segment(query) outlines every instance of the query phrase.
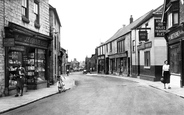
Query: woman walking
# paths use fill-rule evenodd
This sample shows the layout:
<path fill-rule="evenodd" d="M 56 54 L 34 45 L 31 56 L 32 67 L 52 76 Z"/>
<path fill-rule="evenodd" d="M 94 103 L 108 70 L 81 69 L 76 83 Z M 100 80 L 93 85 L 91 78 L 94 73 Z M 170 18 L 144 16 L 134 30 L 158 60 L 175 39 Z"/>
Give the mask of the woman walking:
<path fill-rule="evenodd" d="M 166 89 L 166 83 L 168 85 L 168 89 L 171 89 L 170 84 L 170 65 L 169 65 L 167 60 L 163 62 L 165 63 L 164 64 L 162 68 L 162 73 L 163 79 L 164 89 Z"/>

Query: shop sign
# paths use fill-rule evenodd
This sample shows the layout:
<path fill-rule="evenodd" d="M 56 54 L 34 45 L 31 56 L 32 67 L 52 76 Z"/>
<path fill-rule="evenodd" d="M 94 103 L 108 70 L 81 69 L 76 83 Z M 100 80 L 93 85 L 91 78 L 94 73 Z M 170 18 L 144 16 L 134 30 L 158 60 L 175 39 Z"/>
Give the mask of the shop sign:
<path fill-rule="evenodd" d="M 3 41 L 3 46 L 8 47 L 15 46 L 15 42 L 14 38 L 4 38 Z"/>
<path fill-rule="evenodd" d="M 27 36 L 20 35 L 16 35 L 15 40 L 16 41 L 22 42 L 23 43 L 27 43 L 27 44 L 41 46 L 47 48 L 48 44 L 47 41 L 38 39 L 39 38 L 35 38 Z"/>
<path fill-rule="evenodd" d="M 150 42 L 142 43 L 140 46 L 139 44 L 137 48 L 139 49 L 137 50 L 142 50 L 147 49 L 152 47 L 152 41 L 148 41 Z"/>
<path fill-rule="evenodd" d="M 15 47 L 10 47 L 10 50 L 23 51 L 25 51 L 25 47 L 23 46 L 13 46 Z"/>
<path fill-rule="evenodd" d="M 184 31 L 180 30 L 177 31 L 169 35 L 168 38 L 170 40 L 174 39 L 178 37 L 182 34 L 184 33 Z"/>
<path fill-rule="evenodd" d="M 165 24 L 161 22 L 161 19 L 155 19 L 154 21 L 156 22 L 154 23 L 155 25 L 154 24 L 155 30 L 155 37 L 164 37 L 166 29 L 165 25 L 163 25 Z"/>
<path fill-rule="evenodd" d="M 147 41 L 147 31 L 139 31 L 139 41 Z"/>

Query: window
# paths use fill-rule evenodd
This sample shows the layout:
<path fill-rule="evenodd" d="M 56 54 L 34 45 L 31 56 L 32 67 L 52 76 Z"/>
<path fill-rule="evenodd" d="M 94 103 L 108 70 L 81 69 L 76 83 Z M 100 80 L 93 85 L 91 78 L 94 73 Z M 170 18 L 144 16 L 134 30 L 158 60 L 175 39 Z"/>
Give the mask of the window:
<path fill-rule="evenodd" d="M 166 10 L 167 14 L 167 27 L 168 29 L 179 24 L 179 1 L 178 0 L 172 1 L 171 5 L 170 6 L 168 2 L 167 8 L 167 12 Z"/>
<path fill-rule="evenodd" d="M 108 54 L 108 43 L 106 46 L 106 51 Z"/>
<path fill-rule="evenodd" d="M 57 39 L 55 35 L 54 43 L 55 51 L 57 46 L 57 40 L 56 42 Z"/>
<path fill-rule="evenodd" d="M 28 17 L 28 1 L 26 0 L 22 0 L 22 15 L 26 17 L 27 19 Z"/>
<path fill-rule="evenodd" d="M 135 52 L 135 47 L 136 43 L 135 45 L 135 40 L 133 40 L 132 43 L 133 44 L 132 51 Z"/>
<path fill-rule="evenodd" d="M 178 19 L 178 13 L 173 13 L 173 18 L 174 16 L 173 21 L 173 23 L 176 24 L 180 23 L 178 22 L 179 20 L 178 21 L 179 17 Z"/>
<path fill-rule="evenodd" d="M 110 42 L 110 52 L 112 52 L 112 42 Z"/>
<path fill-rule="evenodd" d="M 144 55 L 145 53 L 145 65 L 146 67 L 150 67 L 150 51 L 145 51 Z"/>
<path fill-rule="evenodd" d="M 35 20 L 34 24 L 35 22 L 35 27 L 39 28 L 40 27 L 39 24 L 39 2 L 36 0 L 34 0 L 34 10 Z"/>
<path fill-rule="evenodd" d="M 168 15 L 168 19 L 167 24 L 168 28 L 172 27 L 172 13 L 171 13 L 169 14 Z"/>
<path fill-rule="evenodd" d="M 120 40 L 122 41 L 118 41 L 117 44 L 117 51 L 118 53 L 122 53 L 125 52 L 125 40 Z"/>

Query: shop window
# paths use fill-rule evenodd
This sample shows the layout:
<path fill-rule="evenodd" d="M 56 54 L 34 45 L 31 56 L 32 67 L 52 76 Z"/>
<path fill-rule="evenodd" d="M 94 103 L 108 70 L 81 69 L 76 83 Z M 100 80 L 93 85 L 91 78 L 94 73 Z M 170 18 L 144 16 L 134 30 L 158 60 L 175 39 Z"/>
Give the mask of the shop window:
<path fill-rule="evenodd" d="M 144 65 L 146 67 L 150 67 L 150 51 L 145 51 L 144 56 L 145 54 L 145 59 L 144 62 L 145 60 Z"/>
<path fill-rule="evenodd" d="M 170 49 L 170 65 L 171 73 L 180 74 L 181 72 L 180 67 L 181 69 L 181 57 L 180 59 L 181 55 L 179 45 L 174 45 L 176 46 L 172 46 Z"/>
<path fill-rule="evenodd" d="M 36 62 L 36 72 L 39 72 L 37 73 L 38 75 L 38 79 L 41 80 L 45 80 L 46 79 L 45 72 L 45 58 L 46 60 L 45 55 L 45 50 L 41 49 L 36 49 L 35 53 L 36 53 L 37 56 L 35 60 Z"/>
<path fill-rule="evenodd" d="M 8 57 L 8 67 L 9 73 L 8 71 L 9 75 L 8 73 L 9 77 L 9 88 L 15 87 L 16 85 L 16 78 L 18 65 L 22 64 L 22 52 L 16 51 L 12 51 L 14 50 L 10 51 L 9 50 Z"/>
<path fill-rule="evenodd" d="M 28 6 L 28 2 L 30 1 L 26 0 L 22 0 L 22 8 L 21 6 L 22 12 L 22 21 L 26 23 L 29 23 L 29 18 L 28 15 L 29 17 L 29 13 L 28 10 L 29 12 Z"/>
<path fill-rule="evenodd" d="M 36 0 L 34 2 L 34 10 L 35 20 L 34 24 L 35 22 L 35 27 L 38 28 L 40 27 L 39 22 L 39 2 Z"/>

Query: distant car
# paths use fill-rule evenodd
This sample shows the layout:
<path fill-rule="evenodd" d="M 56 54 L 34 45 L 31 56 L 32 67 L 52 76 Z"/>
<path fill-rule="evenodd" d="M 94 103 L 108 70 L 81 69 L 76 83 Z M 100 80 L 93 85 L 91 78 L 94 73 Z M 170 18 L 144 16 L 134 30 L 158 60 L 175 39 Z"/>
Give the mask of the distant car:
<path fill-rule="evenodd" d="M 83 74 L 87 74 L 87 72 L 84 68 L 83 73 Z"/>

